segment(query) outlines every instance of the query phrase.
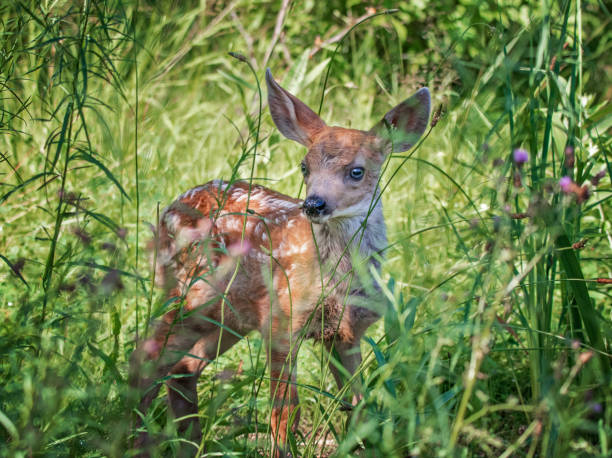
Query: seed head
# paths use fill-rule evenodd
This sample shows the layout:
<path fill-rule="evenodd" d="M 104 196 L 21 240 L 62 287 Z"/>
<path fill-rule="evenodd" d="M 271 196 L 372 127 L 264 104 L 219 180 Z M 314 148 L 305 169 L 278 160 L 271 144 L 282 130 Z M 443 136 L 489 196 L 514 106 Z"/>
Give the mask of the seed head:
<path fill-rule="evenodd" d="M 235 58 L 240 61 L 245 62 L 245 63 L 248 62 L 247 58 L 243 55 L 239 53 L 233 52 L 228 52 L 229 55 Z"/>
<path fill-rule="evenodd" d="M 565 167 L 570 168 L 574 167 L 575 162 L 574 149 L 572 146 L 567 146 L 565 149 Z"/>

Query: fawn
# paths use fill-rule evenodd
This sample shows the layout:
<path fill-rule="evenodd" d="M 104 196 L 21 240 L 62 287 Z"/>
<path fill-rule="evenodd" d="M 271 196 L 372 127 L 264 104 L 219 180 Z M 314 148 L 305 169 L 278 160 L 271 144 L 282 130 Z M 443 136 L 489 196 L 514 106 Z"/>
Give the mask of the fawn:
<path fill-rule="evenodd" d="M 244 181 L 229 183 L 213 181 L 185 192 L 162 213 L 156 237 L 156 279 L 179 304 L 166 313 L 156 326 L 153 337 L 140 343 L 132 356 L 131 383 L 142 394 L 139 409 L 144 413 L 160 389 L 157 380 L 169 374 L 168 399 L 172 411 L 179 421 L 179 431 L 196 442 L 201 440 L 196 386 L 199 375 L 209 362 L 228 349 L 250 331 L 259 329 L 267 346 L 272 403 L 271 424 L 275 454 L 279 454 L 286 443 L 288 422 L 293 412 L 295 428 L 299 421 L 298 398 L 295 382 L 297 352 L 302 338 L 314 338 L 337 351 L 341 365 L 352 375 L 361 362 L 359 342 L 366 329 L 380 317 L 375 285 L 367 288 L 353 272 L 357 263 L 380 270 L 379 255 L 387 245 L 379 185 L 380 169 L 388 153 L 405 151 L 415 144 L 427 127 L 430 111 L 430 93 L 425 87 L 387 113 L 378 125 L 367 131 L 328 126 L 309 107 L 276 83 L 268 69 L 266 73 L 269 107 L 274 123 L 283 135 L 307 147 L 308 151 L 301 163 L 306 189 L 306 199 L 302 201 Z M 343 383 L 341 374 L 333 363 L 329 366 L 340 388 Z M 137 445 L 144 446 L 148 439 L 143 431 L 136 440 Z M 358 387 L 354 386 L 353 402 L 359 400 Z"/>

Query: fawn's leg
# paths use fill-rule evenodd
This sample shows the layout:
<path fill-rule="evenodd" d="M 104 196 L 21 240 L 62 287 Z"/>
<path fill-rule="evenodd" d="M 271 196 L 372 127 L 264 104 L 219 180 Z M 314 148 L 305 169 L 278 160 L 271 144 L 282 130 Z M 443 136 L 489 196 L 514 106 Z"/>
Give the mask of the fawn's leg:
<path fill-rule="evenodd" d="M 270 423 L 275 457 L 284 456 L 282 449 L 286 446 L 288 422 L 299 403 L 296 381 L 297 357 L 297 343 L 293 342 L 293 349 L 288 338 L 277 339 L 273 337 L 272 341 L 268 343 L 268 360 L 271 374 L 270 393 L 272 404 L 272 409 Z M 296 410 L 294 421 L 291 426 L 293 430 L 297 429 L 299 422 L 299 410 Z"/>
<path fill-rule="evenodd" d="M 160 379 L 168 374 L 170 370 L 197 341 L 202 335 L 193 331 L 188 320 L 176 323 L 169 323 L 165 321 L 159 323 L 152 337 L 142 342 L 132 355 L 130 363 L 130 386 L 142 396 L 137 409 L 144 416 L 160 389 Z M 138 448 L 146 447 L 150 443 L 147 431 L 141 431 L 136 438 L 134 445 Z M 141 427 L 141 421 L 139 416 L 136 422 L 136 428 Z"/>
<path fill-rule="evenodd" d="M 181 435 L 189 434 L 188 438 L 194 442 L 200 443 L 202 436 L 198 414 L 197 383 L 200 373 L 210 362 L 223 353 L 240 340 L 237 336 L 228 331 L 218 328 L 204 337 L 200 338 L 190 351 L 188 356 L 184 356 L 171 370 L 171 374 L 179 377 L 172 378 L 167 382 L 168 388 L 168 400 L 173 414 L 179 421 L 178 430 Z"/>
<path fill-rule="evenodd" d="M 218 295 L 213 288 L 201 282 L 196 282 L 189 290 L 181 307 L 167 313 L 157 325 L 152 338 L 143 341 L 133 353 L 130 366 L 130 385 L 142 395 L 139 405 L 139 412 L 144 415 L 160 389 L 159 380 L 168 374 L 171 370 L 199 340 L 215 334 L 218 329 L 216 325 L 202 318 L 202 315 L 213 312 L 217 306 L 215 299 Z M 148 443 L 148 434 L 143 430 L 135 441 L 135 446 L 140 447 Z M 136 426 L 140 426 L 139 418 Z"/>

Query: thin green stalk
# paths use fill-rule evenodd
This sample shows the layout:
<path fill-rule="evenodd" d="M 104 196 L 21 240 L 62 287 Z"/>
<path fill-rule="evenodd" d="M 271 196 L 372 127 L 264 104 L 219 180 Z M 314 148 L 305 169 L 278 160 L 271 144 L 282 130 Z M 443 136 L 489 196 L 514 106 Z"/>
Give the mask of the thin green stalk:
<path fill-rule="evenodd" d="M 134 69 L 135 96 L 134 113 L 134 162 L 135 195 L 135 201 L 136 219 L 135 223 L 136 227 L 135 232 L 135 269 L 138 270 L 139 266 L 139 247 L 140 201 L 140 188 L 138 152 L 138 142 L 139 134 L 138 130 L 139 122 L 139 80 L 138 75 L 137 40 L 135 27 L 135 23 L 139 8 L 139 0 L 136 0 L 136 2 L 132 16 L 131 25 L 133 37 L 132 54 Z M 135 293 L 135 306 L 136 312 L 135 316 L 136 320 L 135 327 L 135 342 L 139 341 L 139 300 L 140 296 L 139 289 L 137 286 Z M 148 330 L 150 315 L 150 305 L 148 306 L 145 329 Z M 153 289 L 153 284 L 149 286 Z"/>

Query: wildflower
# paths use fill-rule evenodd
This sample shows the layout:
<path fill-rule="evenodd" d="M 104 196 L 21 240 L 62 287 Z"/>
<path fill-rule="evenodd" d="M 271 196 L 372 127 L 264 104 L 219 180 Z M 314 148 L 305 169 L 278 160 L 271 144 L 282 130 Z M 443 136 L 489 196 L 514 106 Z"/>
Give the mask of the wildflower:
<path fill-rule="evenodd" d="M 74 235 L 78 238 L 83 245 L 88 246 L 92 243 L 92 238 L 84 229 L 77 227 L 72 230 Z"/>
<path fill-rule="evenodd" d="M 601 403 L 599 403 L 595 402 L 590 405 L 590 407 L 593 413 L 598 414 L 602 413 L 603 412 L 603 408 Z"/>
<path fill-rule="evenodd" d="M 593 186 L 597 186 L 602 178 L 606 175 L 606 171 L 607 170 L 603 169 L 602 170 L 592 177 L 590 180 Z"/>
<path fill-rule="evenodd" d="M 121 239 L 125 239 L 125 238 L 127 235 L 127 228 L 125 228 L 119 227 L 116 231 L 116 235 Z"/>
<path fill-rule="evenodd" d="M 572 184 L 574 184 L 572 180 L 569 176 L 565 176 L 560 179 L 559 184 L 563 192 L 567 193 L 571 192 Z"/>
<path fill-rule="evenodd" d="M 560 187 L 565 194 L 572 194 L 576 195 L 577 201 L 579 203 L 585 202 L 590 196 L 590 191 L 586 185 L 580 186 L 574 182 L 569 176 L 565 176 L 560 179 L 559 184 Z"/>
<path fill-rule="evenodd" d="M 518 148 L 513 151 L 513 159 L 516 164 L 520 167 L 529 160 L 529 156 L 527 151 L 523 149 Z"/>

